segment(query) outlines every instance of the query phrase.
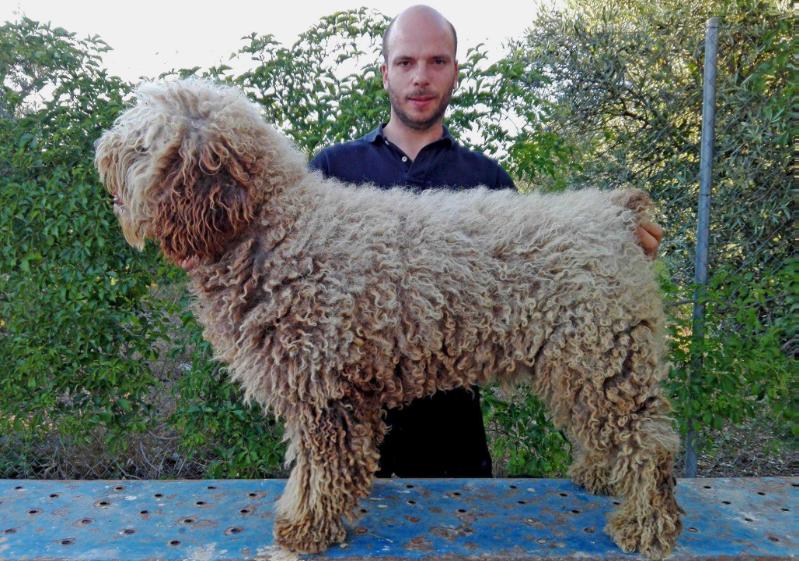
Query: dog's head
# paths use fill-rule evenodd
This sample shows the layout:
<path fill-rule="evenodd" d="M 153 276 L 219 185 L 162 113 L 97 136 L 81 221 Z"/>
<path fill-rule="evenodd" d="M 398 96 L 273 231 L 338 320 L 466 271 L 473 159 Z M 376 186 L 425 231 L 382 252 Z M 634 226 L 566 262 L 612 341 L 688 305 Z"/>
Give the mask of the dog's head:
<path fill-rule="evenodd" d="M 288 141 L 264 123 L 257 107 L 238 90 L 198 80 L 187 80 L 164 84 L 147 83 L 137 88 L 135 105 L 123 113 L 96 143 L 95 165 L 106 188 L 113 197 L 114 209 L 129 245 L 142 249 L 146 238 L 157 240 L 168 258 L 181 265 L 215 258 L 253 219 L 258 206 L 293 174 L 305 169 L 299 153 L 288 146 Z"/>

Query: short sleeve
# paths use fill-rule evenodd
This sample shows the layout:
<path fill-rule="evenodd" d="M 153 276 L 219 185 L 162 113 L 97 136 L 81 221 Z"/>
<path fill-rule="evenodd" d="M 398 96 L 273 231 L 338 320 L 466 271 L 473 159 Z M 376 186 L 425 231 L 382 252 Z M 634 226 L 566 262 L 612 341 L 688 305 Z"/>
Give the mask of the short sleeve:
<path fill-rule="evenodd" d="M 311 159 L 308 165 L 309 169 L 321 171 L 325 177 L 329 177 L 329 168 L 327 154 L 327 149 L 324 149 L 317 153 L 315 157 Z"/>
<path fill-rule="evenodd" d="M 515 185 L 512 179 L 508 173 L 497 163 L 497 177 L 495 187 L 495 189 L 504 189 L 508 188 L 510 189 L 517 190 Z"/>

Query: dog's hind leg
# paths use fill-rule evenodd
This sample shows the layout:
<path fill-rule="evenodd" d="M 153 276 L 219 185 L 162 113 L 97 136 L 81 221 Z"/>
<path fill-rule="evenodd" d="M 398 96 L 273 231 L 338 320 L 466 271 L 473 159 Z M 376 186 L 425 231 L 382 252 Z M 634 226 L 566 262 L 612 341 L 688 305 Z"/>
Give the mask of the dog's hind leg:
<path fill-rule="evenodd" d="M 382 435 L 383 427 L 378 407 L 370 413 L 341 402 L 334 402 L 322 410 L 308 408 L 286 422 L 286 434 L 289 441 L 287 462 L 293 461 L 294 465 L 283 495 L 278 502 L 274 530 L 275 541 L 281 546 L 295 552 L 314 553 L 325 550 L 330 543 L 341 542 L 347 537 L 342 518 L 353 518 L 353 513 L 359 499 L 369 494 L 374 474 L 378 468 L 377 444 Z"/>
<path fill-rule="evenodd" d="M 610 474 L 610 483 L 623 502 L 619 509 L 611 515 L 605 530 L 624 551 L 638 551 L 654 559 L 660 559 L 670 553 L 682 528 L 680 517 L 681 510 L 676 501 L 673 465 L 678 446 L 678 438 L 667 415 L 670 406 L 658 395 L 648 398 L 634 418 L 616 419 L 620 424 L 627 422 L 619 432 L 618 450 Z"/>
<path fill-rule="evenodd" d="M 594 493 L 612 493 L 621 497 L 623 502 L 618 511 L 611 515 L 606 530 L 623 551 L 641 551 L 651 558 L 659 558 L 671 552 L 681 529 L 680 512 L 674 493 L 673 463 L 679 444 L 669 416 L 670 408 L 658 384 L 665 368 L 659 359 L 655 336 L 646 321 L 625 329 L 619 329 L 610 349 L 595 344 L 596 338 L 587 342 L 579 334 L 580 330 L 563 330 L 553 333 L 538 354 L 534 372 L 534 388 L 547 404 L 557 427 L 565 430 L 577 448 L 576 461 L 570 471 L 576 482 Z"/>

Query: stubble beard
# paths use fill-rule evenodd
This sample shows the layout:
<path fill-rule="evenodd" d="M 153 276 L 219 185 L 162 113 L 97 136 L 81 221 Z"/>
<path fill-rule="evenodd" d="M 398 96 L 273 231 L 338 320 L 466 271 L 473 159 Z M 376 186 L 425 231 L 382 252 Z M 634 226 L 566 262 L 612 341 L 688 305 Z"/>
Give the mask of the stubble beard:
<path fill-rule="evenodd" d="M 394 113 L 403 124 L 409 128 L 420 131 L 424 131 L 428 130 L 439 122 L 445 113 L 448 105 L 451 99 L 452 89 L 448 89 L 446 93 L 441 99 L 435 110 L 429 118 L 423 120 L 415 119 L 408 113 L 402 109 L 400 97 L 389 87 L 389 98 L 392 109 Z"/>

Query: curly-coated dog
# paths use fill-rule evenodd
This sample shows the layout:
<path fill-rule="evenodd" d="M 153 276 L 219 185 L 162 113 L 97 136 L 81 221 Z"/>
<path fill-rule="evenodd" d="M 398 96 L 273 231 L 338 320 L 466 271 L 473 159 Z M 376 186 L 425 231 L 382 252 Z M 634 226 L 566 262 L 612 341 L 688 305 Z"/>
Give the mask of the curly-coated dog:
<path fill-rule="evenodd" d="M 528 383 L 548 407 L 554 422 L 570 436 L 577 454 L 569 475 L 591 492 L 616 494 L 624 499 L 605 529 L 622 549 L 659 557 L 670 552 L 681 529 L 672 468 L 679 442 L 669 416 L 670 407 L 659 386 L 665 374 L 662 306 L 650 265 L 633 234 L 650 200 L 639 191 L 606 192 L 587 190 L 559 195 L 523 195 L 510 191 L 444 189 L 421 193 L 346 185 L 308 170 L 305 157 L 261 118 L 258 107 L 237 90 L 197 81 L 141 85 L 136 102 L 97 143 L 96 163 L 128 242 L 141 249 L 146 237 L 158 242 L 166 257 L 188 270 L 196 298 L 195 311 L 217 355 L 252 399 L 284 420 L 291 474 L 277 508 L 274 531 L 277 544 L 297 552 L 317 552 L 346 537 L 343 519 L 352 520 L 358 500 L 368 495 L 378 464 L 378 446 L 386 430 L 381 413 L 440 390 L 492 381 Z"/>

